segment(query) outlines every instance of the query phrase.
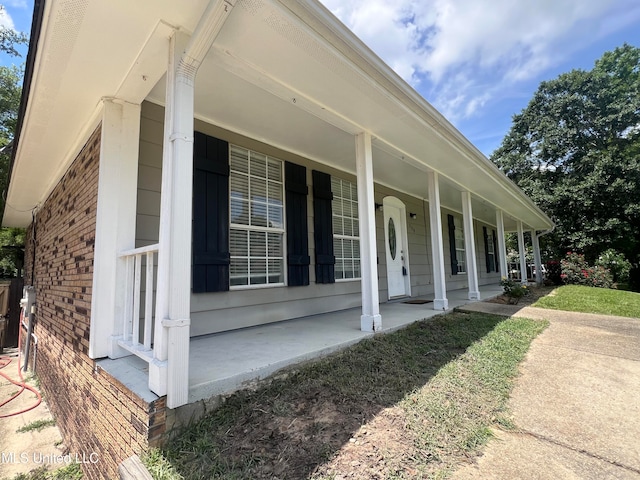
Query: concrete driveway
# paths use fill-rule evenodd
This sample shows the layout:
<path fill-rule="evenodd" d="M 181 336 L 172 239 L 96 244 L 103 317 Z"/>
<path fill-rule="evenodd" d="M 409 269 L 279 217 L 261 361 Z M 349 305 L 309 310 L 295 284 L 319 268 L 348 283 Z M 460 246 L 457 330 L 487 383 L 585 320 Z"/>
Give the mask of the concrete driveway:
<path fill-rule="evenodd" d="M 484 454 L 474 463 L 461 468 L 451 477 L 457 480 L 480 479 L 640 479 L 640 319 L 635 319 L 549 310 L 529 307 L 519 308 L 483 302 L 464 306 L 465 310 L 549 320 L 550 325 L 533 343 L 521 368 L 521 374 L 511 395 L 509 405 L 517 431 L 495 431 L 496 436 L 485 448 Z"/>

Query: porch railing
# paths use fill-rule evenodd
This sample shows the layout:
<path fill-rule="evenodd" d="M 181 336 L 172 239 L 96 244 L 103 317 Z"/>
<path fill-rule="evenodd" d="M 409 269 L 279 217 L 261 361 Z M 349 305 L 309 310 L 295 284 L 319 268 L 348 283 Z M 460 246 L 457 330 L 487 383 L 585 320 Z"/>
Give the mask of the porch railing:
<path fill-rule="evenodd" d="M 122 336 L 118 341 L 118 345 L 133 354 L 150 363 L 154 360 L 153 341 L 154 321 L 153 298 L 156 287 L 156 281 L 154 273 L 154 268 L 157 263 L 157 256 L 159 249 L 159 245 L 156 244 L 121 252 L 119 256 L 126 261 L 125 292 L 125 300 L 123 316 Z M 144 290 L 142 287 L 143 273 L 144 271 Z M 141 310 L 142 302 L 144 306 L 144 311 Z"/>

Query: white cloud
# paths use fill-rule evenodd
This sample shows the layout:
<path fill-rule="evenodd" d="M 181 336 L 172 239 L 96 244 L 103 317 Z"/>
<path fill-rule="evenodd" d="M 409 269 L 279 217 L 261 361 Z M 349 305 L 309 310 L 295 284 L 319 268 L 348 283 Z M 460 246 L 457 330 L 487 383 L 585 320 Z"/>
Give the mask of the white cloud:
<path fill-rule="evenodd" d="M 600 36 L 610 33 L 615 26 L 640 19 L 640 11 L 635 0 L 602 0 L 585 5 L 584 0 L 417 0 L 322 0 L 324 4 L 402 77 L 409 83 L 423 92 L 428 87 L 427 99 L 452 120 L 470 117 L 494 96 L 509 86 L 534 78 L 572 53 L 583 48 Z"/>
<path fill-rule="evenodd" d="M 9 29 L 15 29 L 14 23 L 13 20 L 7 11 L 4 8 L 0 10 L 0 27 L 3 27 Z"/>

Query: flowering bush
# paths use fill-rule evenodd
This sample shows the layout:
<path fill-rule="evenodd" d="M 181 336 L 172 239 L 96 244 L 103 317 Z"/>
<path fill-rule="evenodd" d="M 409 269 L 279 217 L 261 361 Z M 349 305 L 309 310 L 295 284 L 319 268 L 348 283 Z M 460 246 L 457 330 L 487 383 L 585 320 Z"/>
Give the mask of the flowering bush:
<path fill-rule="evenodd" d="M 514 281 L 503 276 L 500 285 L 503 287 L 504 293 L 509 299 L 509 302 L 516 305 L 521 298 L 529 293 L 527 286 L 520 283 Z"/>
<path fill-rule="evenodd" d="M 605 288 L 613 288 L 613 279 L 610 271 L 602 266 L 589 266 L 585 260 L 584 255 L 572 252 L 568 252 L 565 258 L 561 260 L 561 278 L 563 283 Z"/>
<path fill-rule="evenodd" d="M 546 264 L 547 273 L 546 274 L 546 278 L 555 285 L 561 285 L 563 282 L 561 276 L 561 266 L 560 261 L 556 260 L 549 260 Z"/>
<path fill-rule="evenodd" d="M 631 268 L 631 263 L 625 258 L 624 254 L 620 253 L 613 249 L 609 249 L 601 253 L 595 265 L 609 269 L 615 282 L 628 282 Z"/>

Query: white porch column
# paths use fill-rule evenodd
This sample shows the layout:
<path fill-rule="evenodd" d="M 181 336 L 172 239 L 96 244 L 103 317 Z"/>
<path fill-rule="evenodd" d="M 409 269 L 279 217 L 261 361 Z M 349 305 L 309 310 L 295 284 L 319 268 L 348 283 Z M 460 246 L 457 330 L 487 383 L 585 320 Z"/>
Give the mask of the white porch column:
<path fill-rule="evenodd" d="M 442 227 L 438 174 L 432 171 L 427 173 L 428 185 L 429 214 L 430 220 L 431 248 L 433 265 L 434 299 L 434 310 L 444 310 L 448 309 L 448 300 L 446 294 L 446 289 Z"/>
<path fill-rule="evenodd" d="M 150 389 L 159 395 L 167 394 L 167 407 L 175 408 L 188 402 L 191 276 L 191 249 L 192 215 L 194 93 L 195 77 L 202 62 L 232 9 L 236 0 L 211 0 L 183 51 L 175 46 L 185 38 L 172 37 L 167 74 L 166 104 L 163 158 L 163 170 L 158 261 L 158 274 L 154 360 L 149 367 Z"/>
<path fill-rule="evenodd" d="M 526 249 L 524 241 L 524 234 L 522 221 L 518 220 L 517 223 L 517 229 L 518 247 L 520 263 L 521 277 L 521 283 L 526 284 L 527 282 L 526 254 Z"/>
<path fill-rule="evenodd" d="M 381 316 L 379 312 L 379 300 L 377 262 L 376 231 L 372 154 L 371 137 L 369 133 L 364 132 L 356 135 L 356 161 L 358 205 L 361 265 L 362 274 L 361 278 L 362 300 L 361 330 L 367 332 L 374 332 L 381 330 Z"/>
<path fill-rule="evenodd" d="M 103 109 L 101 132 L 95 241 L 94 254 L 90 333 L 89 340 L 89 354 L 91 358 L 109 357 L 114 358 L 130 354 L 117 345 L 117 337 L 122 335 L 122 318 L 124 306 L 124 285 L 117 280 L 123 277 L 125 262 L 117 256 L 121 252 L 135 247 L 139 136 L 140 126 L 140 106 L 111 98 L 102 99 Z"/>
<path fill-rule="evenodd" d="M 469 300 L 480 299 L 480 295 L 478 283 L 478 277 L 475 244 L 475 239 L 472 212 L 471 196 L 469 192 L 461 191 L 463 216 L 466 265 L 468 280 L 468 285 L 469 291 L 468 296 Z"/>
<path fill-rule="evenodd" d="M 536 272 L 535 279 L 538 286 L 542 285 L 543 281 L 543 277 L 541 255 L 539 243 L 539 238 L 535 229 L 531 231 L 532 245 L 533 247 L 534 261 Z"/>
<path fill-rule="evenodd" d="M 504 222 L 504 218 L 502 210 L 496 210 L 496 221 L 498 241 L 498 252 L 495 253 L 498 255 L 501 275 L 502 277 L 509 278 L 505 237 Z"/>

